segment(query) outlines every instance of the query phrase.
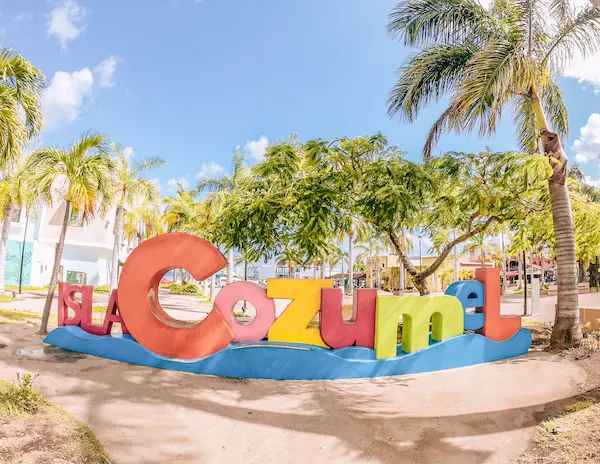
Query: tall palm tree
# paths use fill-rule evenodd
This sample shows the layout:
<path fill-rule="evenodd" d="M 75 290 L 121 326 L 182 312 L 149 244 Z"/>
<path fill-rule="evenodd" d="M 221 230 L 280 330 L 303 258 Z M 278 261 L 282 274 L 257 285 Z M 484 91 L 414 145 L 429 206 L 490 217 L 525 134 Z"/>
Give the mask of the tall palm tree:
<path fill-rule="evenodd" d="M 238 145 L 234 151 L 232 162 L 232 166 L 230 174 L 219 177 L 208 177 L 199 180 L 197 187 L 198 193 L 207 192 L 212 192 L 214 201 L 216 207 L 222 206 L 235 191 L 239 184 L 241 179 L 248 175 L 248 169 L 244 166 L 245 158 Z M 233 279 L 234 253 L 233 249 L 228 250 L 227 282 L 231 283 Z"/>
<path fill-rule="evenodd" d="M 31 174 L 32 185 L 36 186 L 43 198 L 50 204 L 59 196 L 65 199 L 65 208 L 59 240 L 56 246 L 55 256 L 51 279 L 42 317 L 40 333 L 46 334 L 53 296 L 58 279 L 58 275 L 62 253 L 64 246 L 71 209 L 82 213 L 84 222 L 91 220 L 96 214 L 104 215 L 110 207 L 115 193 L 115 164 L 105 139 L 101 134 L 85 133 L 67 149 L 55 148 L 41 148 L 32 153 L 29 159 L 28 168 Z"/>
<path fill-rule="evenodd" d="M 124 225 L 123 229 L 124 237 L 128 242 L 136 246 L 144 240 L 155 236 L 164 232 L 164 219 L 159 207 L 156 203 L 149 201 L 145 201 L 124 212 Z"/>
<path fill-rule="evenodd" d="M 41 110 L 41 96 L 44 86 L 44 74 L 23 57 L 10 49 L 2 48 L 0 52 L 0 168 L 4 168 L 11 162 L 18 158 L 24 146 L 41 130 L 43 122 Z"/>
<path fill-rule="evenodd" d="M 117 198 L 115 221 L 115 235 L 112 256 L 111 277 L 110 284 L 113 289 L 117 288 L 118 280 L 118 275 L 119 257 L 121 245 L 123 239 L 124 217 L 125 205 L 130 208 L 134 207 L 137 203 L 147 201 L 151 202 L 156 200 L 158 196 L 158 190 L 149 180 L 144 177 L 145 173 L 152 168 L 164 165 L 165 161 L 158 157 L 143 159 L 136 162 L 132 162 L 131 157 L 120 147 L 113 143 L 111 146 L 112 150 L 116 155 L 115 159 L 117 188 L 116 194 Z"/>
<path fill-rule="evenodd" d="M 399 71 L 399 79 L 389 95 L 388 111 L 391 116 L 401 116 L 413 122 L 424 106 L 443 97 L 450 96 L 450 104 L 430 130 L 423 153 L 428 158 L 443 132 L 450 130 L 458 132 L 478 130 L 480 137 L 494 134 L 503 109 L 511 106 L 521 149 L 533 153 L 543 150 L 555 172 L 548 181 L 556 240 L 558 271 L 557 311 L 551 341 L 554 346 L 578 345 L 582 336 L 579 320 L 574 227 L 568 189 L 565 179 L 566 157 L 560 140 L 568 131 L 567 113 L 556 78 L 564 65 L 577 53 L 588 55 L 600 48 L 600 6 L 588 5 L 575 9 L 570 0 L 494 0 L 488 10 L 475 0 L 407 0 L 398 4 L 390 16 L 388 30 L 393 36 L 402 38 L 406 46 L 418 48 L 418 52 L 408 58 Z"/>
<path fill-rule="evenodd" d="M 0 211 L 2 214 L 2 225 L 0 237 L 0 292 L 4 291 L 5 282 L 6 260 L 9 233 L 13 219 L 14 212 L 19 210 L 15 208 L 25 208 L 26 223 L 24 233 L 23 248 L 25 244 L 27 229 L 27 223 L 34 207 L 39 198 L 38 192 L 30 183 L 30 173 L 28 169 L 26 158 L 21 157 L 11 162 L 9 166 L 4 170 L 4 176 L 0 183 Z"/>

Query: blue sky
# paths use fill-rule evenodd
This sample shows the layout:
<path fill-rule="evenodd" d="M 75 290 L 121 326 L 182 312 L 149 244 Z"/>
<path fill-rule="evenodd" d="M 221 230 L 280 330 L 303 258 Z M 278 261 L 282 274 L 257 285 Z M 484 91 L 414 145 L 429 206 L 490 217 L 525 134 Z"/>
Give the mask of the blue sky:
<path fill-rule="evenodd" d="M 49 83 L 44 100 L 46 126 L 38 144 L 65 145 L 89 128 L 103 133 L 123 146 L 131 147 L 137 157 L 162 156 L 169 164 L 153 173 L 164 195 L 172 194 L 178 181 L 193 186 L 198 175 L 227 172 L 234 147 L 241 144 L 251 162 L 259 158 L 266 145 L 296 132 L 301 140 L 372 134 L 380 130 L 413 159 L 418 159 L 427 130 L 440 113 L 441 105 L 429 107 L 413 125 L 390 120 L 386 113 L 386 96 L 395 80 L 395 70 L 409 52 L 386 34 L 387 16 L 396 2 L 388 0 L 263 0 L 259 1 L 225 0 L 80 1 L 2 0 L 0 4 L 0 34 L 5 46 L 14 48 L 45 72 Z M 600 86 L 600 58 L 576 61 L 560 80 L 570 114 L 571 135 L 566 147 L 572 161 L 577 157 L 592 180 L 599 179 L 597 164 L 600 153 L 600 113 Z M 494 139 L 478 140 L 474 137 L 449 135 L 442 138 L 441 150 L 474 151 L 488 146 L 497 151 L 515 148 L 513 129 L 507 118 Z"/>

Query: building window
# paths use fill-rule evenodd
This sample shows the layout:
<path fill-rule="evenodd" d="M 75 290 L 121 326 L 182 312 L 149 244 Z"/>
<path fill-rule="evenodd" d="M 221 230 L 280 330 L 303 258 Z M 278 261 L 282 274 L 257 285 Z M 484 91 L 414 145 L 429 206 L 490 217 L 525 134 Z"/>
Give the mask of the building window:
<path fill-rule="evenodd" d="M 83 210 L 79 211 L 72 209 L 70 212 L 68 223 L 69 226 L 80 227 L 84 226 L 83 225 Z"/>
<path fill-rule="evenodd" d="M 15 206 L 13 209 L 11 217 L 11 222 L 16 223 L 17 223 L 20 221 L 21 211 L 21 207 Z"/>

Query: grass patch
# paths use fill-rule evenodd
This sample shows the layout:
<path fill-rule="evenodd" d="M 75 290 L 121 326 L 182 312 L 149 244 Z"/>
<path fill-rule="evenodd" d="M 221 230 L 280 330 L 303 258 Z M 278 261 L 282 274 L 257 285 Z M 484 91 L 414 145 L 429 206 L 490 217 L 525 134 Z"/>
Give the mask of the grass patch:
<path fill-rule="evenodd" d="M 92 308 L 92 312 L 95 313 L 102 313 L 100 314 L 106 313 L 107 309 L 105 306 L 93 306 Z"/>
<path fill-rule="evenodd" d="M 101 285 L 94 287 L 93 292 L 99 294 L 110 294 L 111 292 L 111 287 L 108 285 Z"/>
<path fill-rule="evenodd" d="M 0 302 L 5 303 L 9 303 L 13 302 L 17 300 L 17 298 L 7 295 L 0 295 Z"/>
<path fill-rule="evenodd" d="M 242 312 L 238 312 L 236 311 L 233 313 L 234 317 L 247 317 L 245 316 L 247 315 Z"/>
<path fill-rule="evenodd" d="M 47 290 L 49 289 L 49 285 L 47 285 L 43 287 L 37 286 L 24 286 L 23 285 L 22 290 L 27 291 L 36 291 Z M 19 287 L 15 285 L 5 285 L 5 290 L 14 291 L 18 291 Z"/>
<path fill-rule="evenodd" d="M 202 292 L 199 286 L 193 283 L 181 284 L 173 283 L 168 286 L 170 294 L 179 295 L 189 295 L 202 296 Z"/>
<path fill-rule="evenodd" d="M 41 314 L 36 313 L 32 312 L 15 310 L 11 309 L 0 309 L 0 319 L 5 319 L 9 321 L 20 322 L 25 322 L 31 319 L 41 319 Z"/>
<path fill-rule="evenodd" d="M 113 464 L 112 460 L 94 434 L 86 425 L 69 415 L 59 406 L 45 399 L 31 388 L 38 374 L 19 374 L 14 384 L 0 379 L 0 418 L 3 424 L 2 441 L 2 462 L 10 463 L 29 462 L 69 462 L 103 464 Z"/>

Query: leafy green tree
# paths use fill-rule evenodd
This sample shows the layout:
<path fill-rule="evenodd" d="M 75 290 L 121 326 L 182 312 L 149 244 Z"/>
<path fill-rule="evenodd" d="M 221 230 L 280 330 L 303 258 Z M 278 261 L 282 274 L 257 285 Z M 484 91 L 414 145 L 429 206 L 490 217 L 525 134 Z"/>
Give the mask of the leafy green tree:
<path fill-rule="evenodd" d="M 85 133 L 67 149 L 55 148 L 42 148 L 33 152 L 29 159 L 28 168 L 31 175 L 31 185 L 35 185 L 43 198 L 50 204 L 58 198 L 64 198 L 65 207 L 59 239 L 56 247 L 54 263 L 50 284 L 43 312 L 40 330 L 42 334 L 46 333 L 53 295 L 58 281 L 58 274 L 71 210 L 81 212 L 85 223 L 90 220 L 97 214 L 104 215 L 110 207 L 115 194 L 115 166 L 104 136 L 92 133 Z"/>
<path fill-rule="evenodd" d="M 541 156 L 531 156 L 512 153 L 484 153 L 477 154 L 449 153 L 429 161 L 424 165 L 411 163 L 397 156 L 376 161 L 364 170 L 365 188 L 358 203 L 362 215 L 387 236 L 414 284 L 421 294 L 429 294 L 426 279 L 442 265 L 454 247 L 484 233 L 497 224 L 523 216 L 529 209 L 528 205 L 539 196 L 541 179 L 550 168 Z M 434 249 L 439 255 L 432 264 L 420 269 L 412 263 L 401 241 L 402 231 L 406 228 L 420 228 L 423 233 L 431 237 Z"/>
<path fill-rule="evenodd" d="M 43 122 L 41 107 L 41 97 L 44 86 L 45 75 L 25 58 L 10 49 L 2 48 L 0 54 L 0 168 L 4 168 L 19 157 L 24 146 L 41 130 Z"/>
<path fill-rule="evenodd" d="M 222 207 L 229 197 L 235 194 L 241 180 L 248 175 L 248 171 L 244 164 L 245 158 L 238 145 L 234 151 L 232 163 L 231 174 L 218 177 L 208 177 L 199 180 L 197 187 L 198 193 L 207 192 L 212 192 L 212 197 L 211 199 L 214 203 L 214 207 Z M 233 279 L 234 252 L 233 248 L 229 248 L 228 253 L 227 282 L 231 283 Z"/>
<path fill-rule="evenodd" d="M 118 280 L 119 257 L 122 240 L 123 242 L 124 218 L 124 212 L 126 206 L 131 209 L 139 202 L 149 201 L 152 202 L 157 200 L 158 195 L 158 191 L 154 185 L 144 176 L 147 171 L 155 167 L 161 166 L 166 163 L 160 158 L 153 158 L 143 159 L 133 163 L 129 155 L 120 147 L 113 143 L 110 147 L 115 154 L 115 165 L 116 169 L 115 173 L 117 182 L 116 193 L 115 237 L 112 255 L 111 277 L 110 284 L 113 289 L 117 288 Z"/>
<path fill-rule="evenodd" d="M 393 36 L 401 38 L 406 46 L 417 48 L 418 52 L 407 59 L 399 71 L 399 79 L 389 95 L 388 112 L 414 122 L 423 107 L 446 96 L 450 96 L 450 103 L 429 132 L 424 151 L 426 157 L 430 156 L 442 133 L 452 129 L 458 133 L 476 130 L 481 137 L 495 133 L 503 108 L 512 107 L 520 149 L 528 153 L 540 152 L 540 143 L 552 167 L 549 188 L 555 234 L 557 238 L 558 290 L 556 319 L 551 340 L 554 346 L 578 345 L 582 336 L 579 320 L 576 267 L 576 247 L 573 217 L 568 189 L 564 179 L 567 159 L 560 140 L 568 131 L 567 111 L 556 79 L 562 67 L 577 53 L 585 55 L 595 52 L 600 45 L 600 6 L 591 4 L 575 9 L 569 0 L 542 0 L 527 2 L 508 0 L 494 0 L 488 10 L 475 0 L 407 0 L 398 4 L 390 16 L 388 30 Z"/>
<path fill-rule="evenodd" d="M 34 212 L 35 204 L 39 199 L 39 195 L 36 189 L 30 183 L 30 173 L 27 168 L 27 163 L 25 157 L 21 157 L 11 162 L 4 172 L 4 177 L 0 182 L 0 211 L 3 215 L 2 220 L 2 226 L 0 240 L 0 292 L 4 292 L 6 264 L 6 257 L 9 233 L 13 220 L 14 212 L 24 208 L 25 210 L 25 226 L 23 248 L 25 242 L 28 222 L 31 214 Z"/>

